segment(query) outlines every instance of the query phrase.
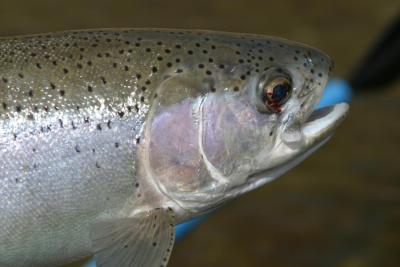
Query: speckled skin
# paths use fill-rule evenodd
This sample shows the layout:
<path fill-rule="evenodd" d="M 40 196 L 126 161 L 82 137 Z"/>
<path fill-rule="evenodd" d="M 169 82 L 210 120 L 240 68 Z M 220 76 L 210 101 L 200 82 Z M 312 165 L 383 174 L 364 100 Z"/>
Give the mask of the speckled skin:
<path fill-rule="evenodd" d="M 137 150 L 143 139 L 143 127 L 147 115 L 157 97 L 157 86 L 168 77 L 179 76 L 203 82 L 202 93 L 207 94 L 225 90 L 238 91 L 251 75 L 256 75 L 271 66 L 293 64 L 307 72 L 307 80 L 304 84 L 303 94 L 307 96 L 315 87 L 322 87 L 326 80 L 328 62 L 315 50 L 283 40 L 260 36 L 230 34 L 200 31 L 143 30 L 105 30 L 69 32 L 0 39 L 0 247 L 0 266 L 52 266 L 66 263 L 90 255 L 91 251 L 88 229 L 91 223 L 101 218 L 124 217 L 133 212 L 136 207 L 155 206 L 167 199 L 147 178 L 137 174 Z M 306 103 L 315 103 L 314 98 Z"/>

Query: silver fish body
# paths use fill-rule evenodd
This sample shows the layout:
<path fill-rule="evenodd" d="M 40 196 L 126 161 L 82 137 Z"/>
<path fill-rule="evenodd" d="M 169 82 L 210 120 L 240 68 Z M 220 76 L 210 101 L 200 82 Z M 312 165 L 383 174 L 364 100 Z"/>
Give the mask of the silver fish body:
<path fill-rule="evenodd" d="M 75 31 L 0 39 L 0 266 L 49 266 L 60 265 L 96 254 L 99 266 L 166 266 L 173 241 L 163 235 L 172 231 L 170 226 L 213 208 L 278 176 L 292 167 L 327 139 L 348 109 L 344 104 L 310 116 L 327 80 L 331 62 L 322 52 L 303 45 L 272 37 L 203 31 L 130 29 L 114 30 Z M 271 112 L 259 107 L 256 90 L 262 79 L 267 84 L 272 70 L 276 76 L 286 71 L 294 87 L 291 96 L 279 111 Z M 122 253 L 123 248 L 132 248 L 129 254 Z"/>

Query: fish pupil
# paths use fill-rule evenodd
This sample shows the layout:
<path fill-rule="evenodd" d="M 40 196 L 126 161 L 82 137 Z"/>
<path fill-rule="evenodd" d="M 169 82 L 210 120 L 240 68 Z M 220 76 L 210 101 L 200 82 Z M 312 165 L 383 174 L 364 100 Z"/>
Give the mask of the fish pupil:
<path fill-rule="evenodd" d="M 276 102 L 278 103 L 283 101 L 288 95 L 290 91 L 290 86 L 286 83 L 282 83 L 284 84 L 280 84 L 276 85 L 273 89 L 273 92 L 271 98 L 272 102 Z"/>

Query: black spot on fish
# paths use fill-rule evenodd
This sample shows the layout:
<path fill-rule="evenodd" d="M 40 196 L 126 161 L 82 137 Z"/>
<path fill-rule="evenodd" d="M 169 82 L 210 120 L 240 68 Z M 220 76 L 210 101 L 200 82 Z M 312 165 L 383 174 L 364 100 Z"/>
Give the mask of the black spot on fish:
<path fill-rule="evenodd" d="M 31 113 L 30 113 L 27 115 L 27 119 L 33 121 L 34 119 L 34 115 Z"/>

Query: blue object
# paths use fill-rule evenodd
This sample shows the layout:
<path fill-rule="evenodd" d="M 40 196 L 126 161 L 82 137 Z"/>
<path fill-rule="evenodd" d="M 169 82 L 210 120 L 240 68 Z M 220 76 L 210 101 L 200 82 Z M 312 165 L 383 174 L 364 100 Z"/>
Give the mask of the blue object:
<path fill-rule="evenodd" d="M 350 102 L 352 98 L 352 90 L 348 82 L 344 80 L 337 78 L 333 78 L 335 79 L 330 80 L 325 89 L 322 97 L 319 104 L 315 108 L 319 108 L 342 102 Z M 180 224 L 176 227 L 176 239 L 181 240 L 183 236 L 205 220 L 207 216 L 203 215 L 195 218 L 187 222 Z M 96 263 L 92 260 L 82 267 L 96 267 Z"/>
<path fill-rule="evenodd" d="M 318 103 L 317 108 L 319 108 L 331 105 L 336 103 L 345 102 L 349 103 L 351 101 L 352 97 L 352 90 L 350 84 L 346 81 L 338 78 L 334 78 L 329 81 L 325 89 L 319 104 Z"/>
<path fill-rule="evenodd" d="M 207 216 L 206 215 L 202 215 L 191 220 L 178 225 L 176 228 L 176 240 L 181 240 L 184 235 L 194 228 L 199 224 L 206 219 Z"/>

